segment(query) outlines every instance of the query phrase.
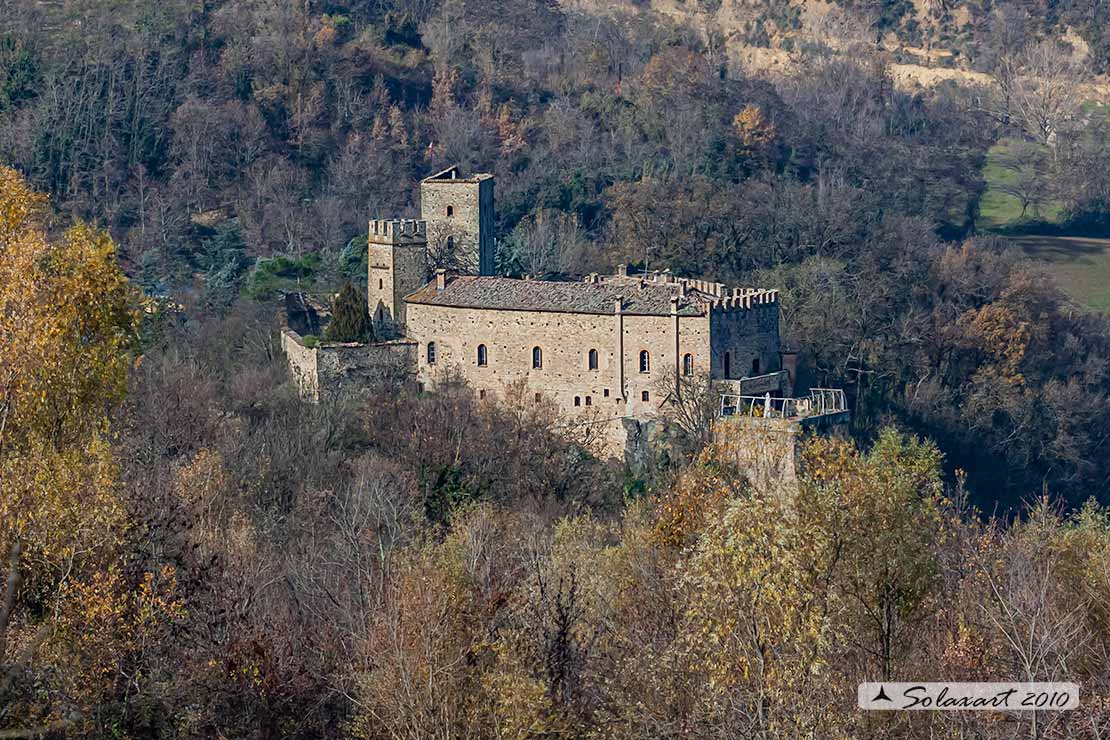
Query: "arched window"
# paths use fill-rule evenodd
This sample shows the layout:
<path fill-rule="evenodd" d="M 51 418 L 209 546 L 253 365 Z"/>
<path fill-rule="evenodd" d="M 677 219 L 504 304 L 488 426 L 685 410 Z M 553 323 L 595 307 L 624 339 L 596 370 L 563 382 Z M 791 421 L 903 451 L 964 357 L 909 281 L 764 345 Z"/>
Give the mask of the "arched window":
<path fill-rule="evenodd" d="M 692 376 L 694 371 L 693 368 L 693 358 L 692 354 L 685 354 L 683 358 L 683 376 Z"/>
<path fill-rule="evenodd" d="M 639 369 L 640 373 L 650 373 L 650 356 L 648 350 L 641 350 L 639 357 Z"/>
<path fill-rule="evenodd" d="M 432 365 L 436 364 L 436 343 L 433 341 L 429 341 L 427 345 L 426 357 L 428 365 Z"/>
<path fill-rule="evenodd" d="M 724 376 L 726 379 L 731 377 L 731 356 L 729 352 L 725 352 L 724 357 Z"/>
<path fill-rule="evenodd" d="M 533 369 L 542 369 L 542 352 L 541 348 L 537 346 L 533 348 L 532 353 L 532 365 Z"/>
<path fill-rule="evenodd" d="M 592 404 L 592 397 L 590 396 L 586 396 L 585 399 L 585 405 L 587 406 L 591 406 Z"/>
<path fill-rule="evenodd" d="M 454 249 L 455 241 L 453 236 L 448 236 L 446 240 L 446 245 L 448 250 L 450 251 Z"/>
<path fill-rule="evenodd" d="M 479 344 L 477 350 L 477 362 L 478 366 L 483 367 L 487 366 L 487 347 L 483 344 Z"/>
<path fill-rule="evenodd" d="M 760 358 L 755 358 L 752 363 L 751 373 L 752 377 L 760 374 Z"/>
<path fill-rule="evenodd" d="M 598 370 L 598 351 L 595 349 L 590 349 L 588 353 L 588 370 Z"/>
<path fill-rule="evenodd" d="M 649 391 L 645 390 L 643 391 L 642 392 L 641 397 L 643 402 L 648 402 L 650 399 Z"/>
<path fill-rule="evenodd" d="M 577 407 L 581 406 L 581 398 L 577 396 L 574 399 L 574 406 Z"/>
<path fill-rule="evenodd" d="M 449 205 L 446 208 L 446 213 L 447 217 L 452 217 L 454 213 L 454 209 L 453 206 Z"/>

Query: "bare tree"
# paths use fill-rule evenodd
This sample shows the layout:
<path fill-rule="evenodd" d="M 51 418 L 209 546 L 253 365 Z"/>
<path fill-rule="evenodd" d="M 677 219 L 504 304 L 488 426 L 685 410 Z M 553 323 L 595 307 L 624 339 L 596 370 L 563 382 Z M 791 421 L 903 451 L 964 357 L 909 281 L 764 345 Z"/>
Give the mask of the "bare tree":
<path fill-rule="evenodd" d="M 1060 134 L 1065 132 L 1079 117 L 1081 101 L 1080 84 L 1084 70 L 1068 51 L 1055 42 L 1044 41 L 1016 54 L 1005 55 L 1000 61 L 994 76 L 999 88 L 994 100 L 994 115 L 1001 121 L 1019 126 L 1023 132 L 1034 140 L 1054 149 Z"/>
<path fill-rule="evenodd" d="M 694 455 L 712 442 L 714 425 L 720 406 L 720 397 L 708 374 L 700 373 L 685 375 L 673 369 L 657 382 L 655 393 L 666 400 L 663 409 L 663 415 L 672 427 L 674 438 L 680 450 L 689 455 Z"/>
<path fill-rule="evenodd" d="M 1030 521 L 1009 532 L 998 541 L 998 547 L 983 552 L 981 567 L 988 589 L 988 598 L 982 605 L 983 612 L 1007 649 L 1014 673 L 1029 681 L 1051 681 L 1068 680 L 1074 676 L 1080 653 L 1090 638 L 1085 620 L 1085 610 L 1070 597 L 1059 575 L 1064 565 L 1061 552 L 1051 546 L 1053 529 L 1059 526 L 1057 515 L 1043 503 L 1032 511 Z M 1031 713 L 1029 733 L 1032 738 L 1042 737 L 1049 724 L 1061 720 L 1052 713 Z"/>
<path fill-rule="evenodd" d="M 1007 151 L 996 158 L 996 162 L 1010 173 L 1010 177 L 1005 181 L 996 183 L 992 186 L 997 190 L 1013 197 L 1018 200 L 1021 206 L 1021 218 L 1024 219 L 1031 208 L 1033 217 L 1040 217 L 1042 208 L 1051 198 L 1051 187 L 1046 170 L 1045 153 L 1042 145 L 1025 142 L 1017 142 Z"/>
<path fill-rule="evenodd" d="M 539 277 L 574 272 L 582 259 L 587 247 L 586 238 L 574 215 L 552 210 L 544 209 L 521 222 L 514 231 L 508 242 L 512 257 L 523 273 Z"/>
<path fill-rule="evenodd" d="M 477 244 L 471 250 L 466 249 L 467 241 L 462 234 L 452 230 L 448 225 L 441 222 L 428 223 L 427 230 L 426 266 L 429 274 L 441 268 L 452 272 L 477 274 L 479 266 Z"/>

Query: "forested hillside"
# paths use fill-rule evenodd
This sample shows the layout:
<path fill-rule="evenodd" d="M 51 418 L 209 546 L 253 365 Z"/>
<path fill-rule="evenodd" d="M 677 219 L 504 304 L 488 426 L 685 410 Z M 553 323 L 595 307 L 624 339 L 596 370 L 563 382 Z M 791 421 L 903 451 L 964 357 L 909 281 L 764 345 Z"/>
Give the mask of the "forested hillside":
<path fill-rule="evenodd" d="M 1110 237 L 1110 116 L 1106 116 L 1107 6 L 1093 2 L 837 2 L 449 0 L 6 0 L 0 18 L 0 712 L 0 737 L 327 738 L 1106 736 L 1110 637 L 1110 321 L 1060 291 L 1052 273 L 1007 241 L 1013 233 Z M 601 460 L 541 402 L 486 402 L 462 385 L 423 395 L 388 386 L 367 403 L 299 401 L 274 337 L 277 296 L 290 288 L 329 294 L 365 278 L 367 218 L 416 214 L 414 183 L 450 163 L 497 175 L 498 270 L 508 275 L 576 275 L 621 264 L 781 289 L 783 339 L 799 350 L 803 384 L 846 388 L 852 409 L 852 441 L 812 439 L 803 450 L 797 488 L 755 485 L 735 467 L 736 450 L 761 440 L 694 430 L 631 470 Z M 1046 716 L 863 716 L 847 699 L 862 679 L 1072 680 L 1083 684 L 1083 711 Z"/>
<path fill-rule="evenodd" d="M 1067 23 L 1017 3 L 975 12 L 991 43 L 971 60 L 995 81 L 985 87 L 947 83 L 912 92 L 892 83 L 889 52 L 856 34 L 850 23 L 880 22 L 847 6 L 831 7 L 848 25 L 841 36 L 815 36 L 794 51 L 793 72 L 775 77 L 745 73 L 697 29 L 644 10 L 591 15 L 538 0 L 291 3 L 260 0 L 54 3 L 17 0 L 5 18 L 0 57 L 0 156 L 24 172 L 66 212 L 104 225 L 118 238 L 123 266 L 146 291 L 198 304 L 192 316 L 224 310 L 242 293 L 265 300 L 285 284 L 337 289 L 344 274 L 360 278 L 366 218 L 413 212 L 413 183 L 448 162 L 497 174 L 501 270 L 510 273 L 574 273 L 628 260 L 647 267 L 783 288 L 786 333 L 820 384 L 846 384 L 855 400 L 857 431 L 866 439 L 880 419 L 896 419 L 937 439 L 953 462 L 990 485 L 983 495 L 1009 503 L 1044 485 L 1074 501 L 1108 492 L 1107 340 L 1104 319 L 1074 310 L 1043 276 L 991 238 L 974 235 L 987 149 L 1005 136 L 1025 142 L 1032 154 L 1013 165 L 1018 177 L 1053 190 L 1065 222 L 1094 230 L 1107 227 L 1109 123 L 1078 90 L 1106 61 L 1096 37 L 1081 61 L 1057 34 Z"/>

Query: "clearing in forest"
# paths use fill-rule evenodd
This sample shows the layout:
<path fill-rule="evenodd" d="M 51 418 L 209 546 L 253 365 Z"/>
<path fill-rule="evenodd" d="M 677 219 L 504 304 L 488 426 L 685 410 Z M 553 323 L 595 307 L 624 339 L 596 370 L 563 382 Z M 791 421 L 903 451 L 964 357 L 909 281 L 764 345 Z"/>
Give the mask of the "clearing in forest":
<path fill-rule="evenodd" d="M 1110 238 L 1097 238 L 1074 236 L 1053 236 L 1027 235 L 1011 238 L 1030 257 L 1048 263 L 1060 286 L 1075 302 L 1092 310 L 1110 313 Z"/>

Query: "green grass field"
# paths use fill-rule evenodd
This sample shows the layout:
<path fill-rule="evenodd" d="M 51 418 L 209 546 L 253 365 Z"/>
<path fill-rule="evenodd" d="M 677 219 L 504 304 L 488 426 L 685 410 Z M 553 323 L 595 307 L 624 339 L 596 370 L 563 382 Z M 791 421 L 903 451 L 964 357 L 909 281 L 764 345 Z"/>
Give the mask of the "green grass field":
<path fill-rule="evenodd" d="M 1012 237 L 1012 241 L 1021 247 L 1028 256 L 1047 263 L 1062 290 L 1078 304 L 1103 313 L 1110 313 L 1110 238 L 1101 238 L 1029 235 L 1029 236 Z"/>
<path fill-rule="evenodd" d="M 1060 203 L 1049 201 L 1036 214 L 1028 210 L 1022 220 L 1020 200 L 1003 190 L 1007 184 L 1013 184 L 1017 178 L 1016 171 L 1001 164 L 1012 153 L 1016 142 L 1004 139 L 989 150 L 982 173 L 988 187 L 981 199 L 977 230 L 1006 235 L 1032 259 L 1046 263 L 1061 289 L 1079 305 L 1094 311 L 1110 313 L 1110 238 L 1095 238 L 1080 236 L 1026 234 L 1022 232 L 1036 230 L 1038 223 L 1050 231 L 1062 218 Z"/>
<path fill-rule="evenodd" d="M 1001 187 L 1016 182 L 1018 175 L 1014 170 L 1003 166 L 1002 160 L 1014 150 L 1015 142 L 1009 139 L 1004 139 L 990 149 L 982 172 L 987 188 L 980 201 L 979 217 L 976 224 L 979 231 L 994 231 L 1018 227 L 1022 224 L 1021 204 L 1017 197 L 1002 191 Z M 1025 221 L 1035 220 L 1052 224 L 1057 223 L 1061 216 L 1061 205 L 1055 201 L 1049 201 L 1038 213 L 1028 210 L 1025 215 Z"/>

